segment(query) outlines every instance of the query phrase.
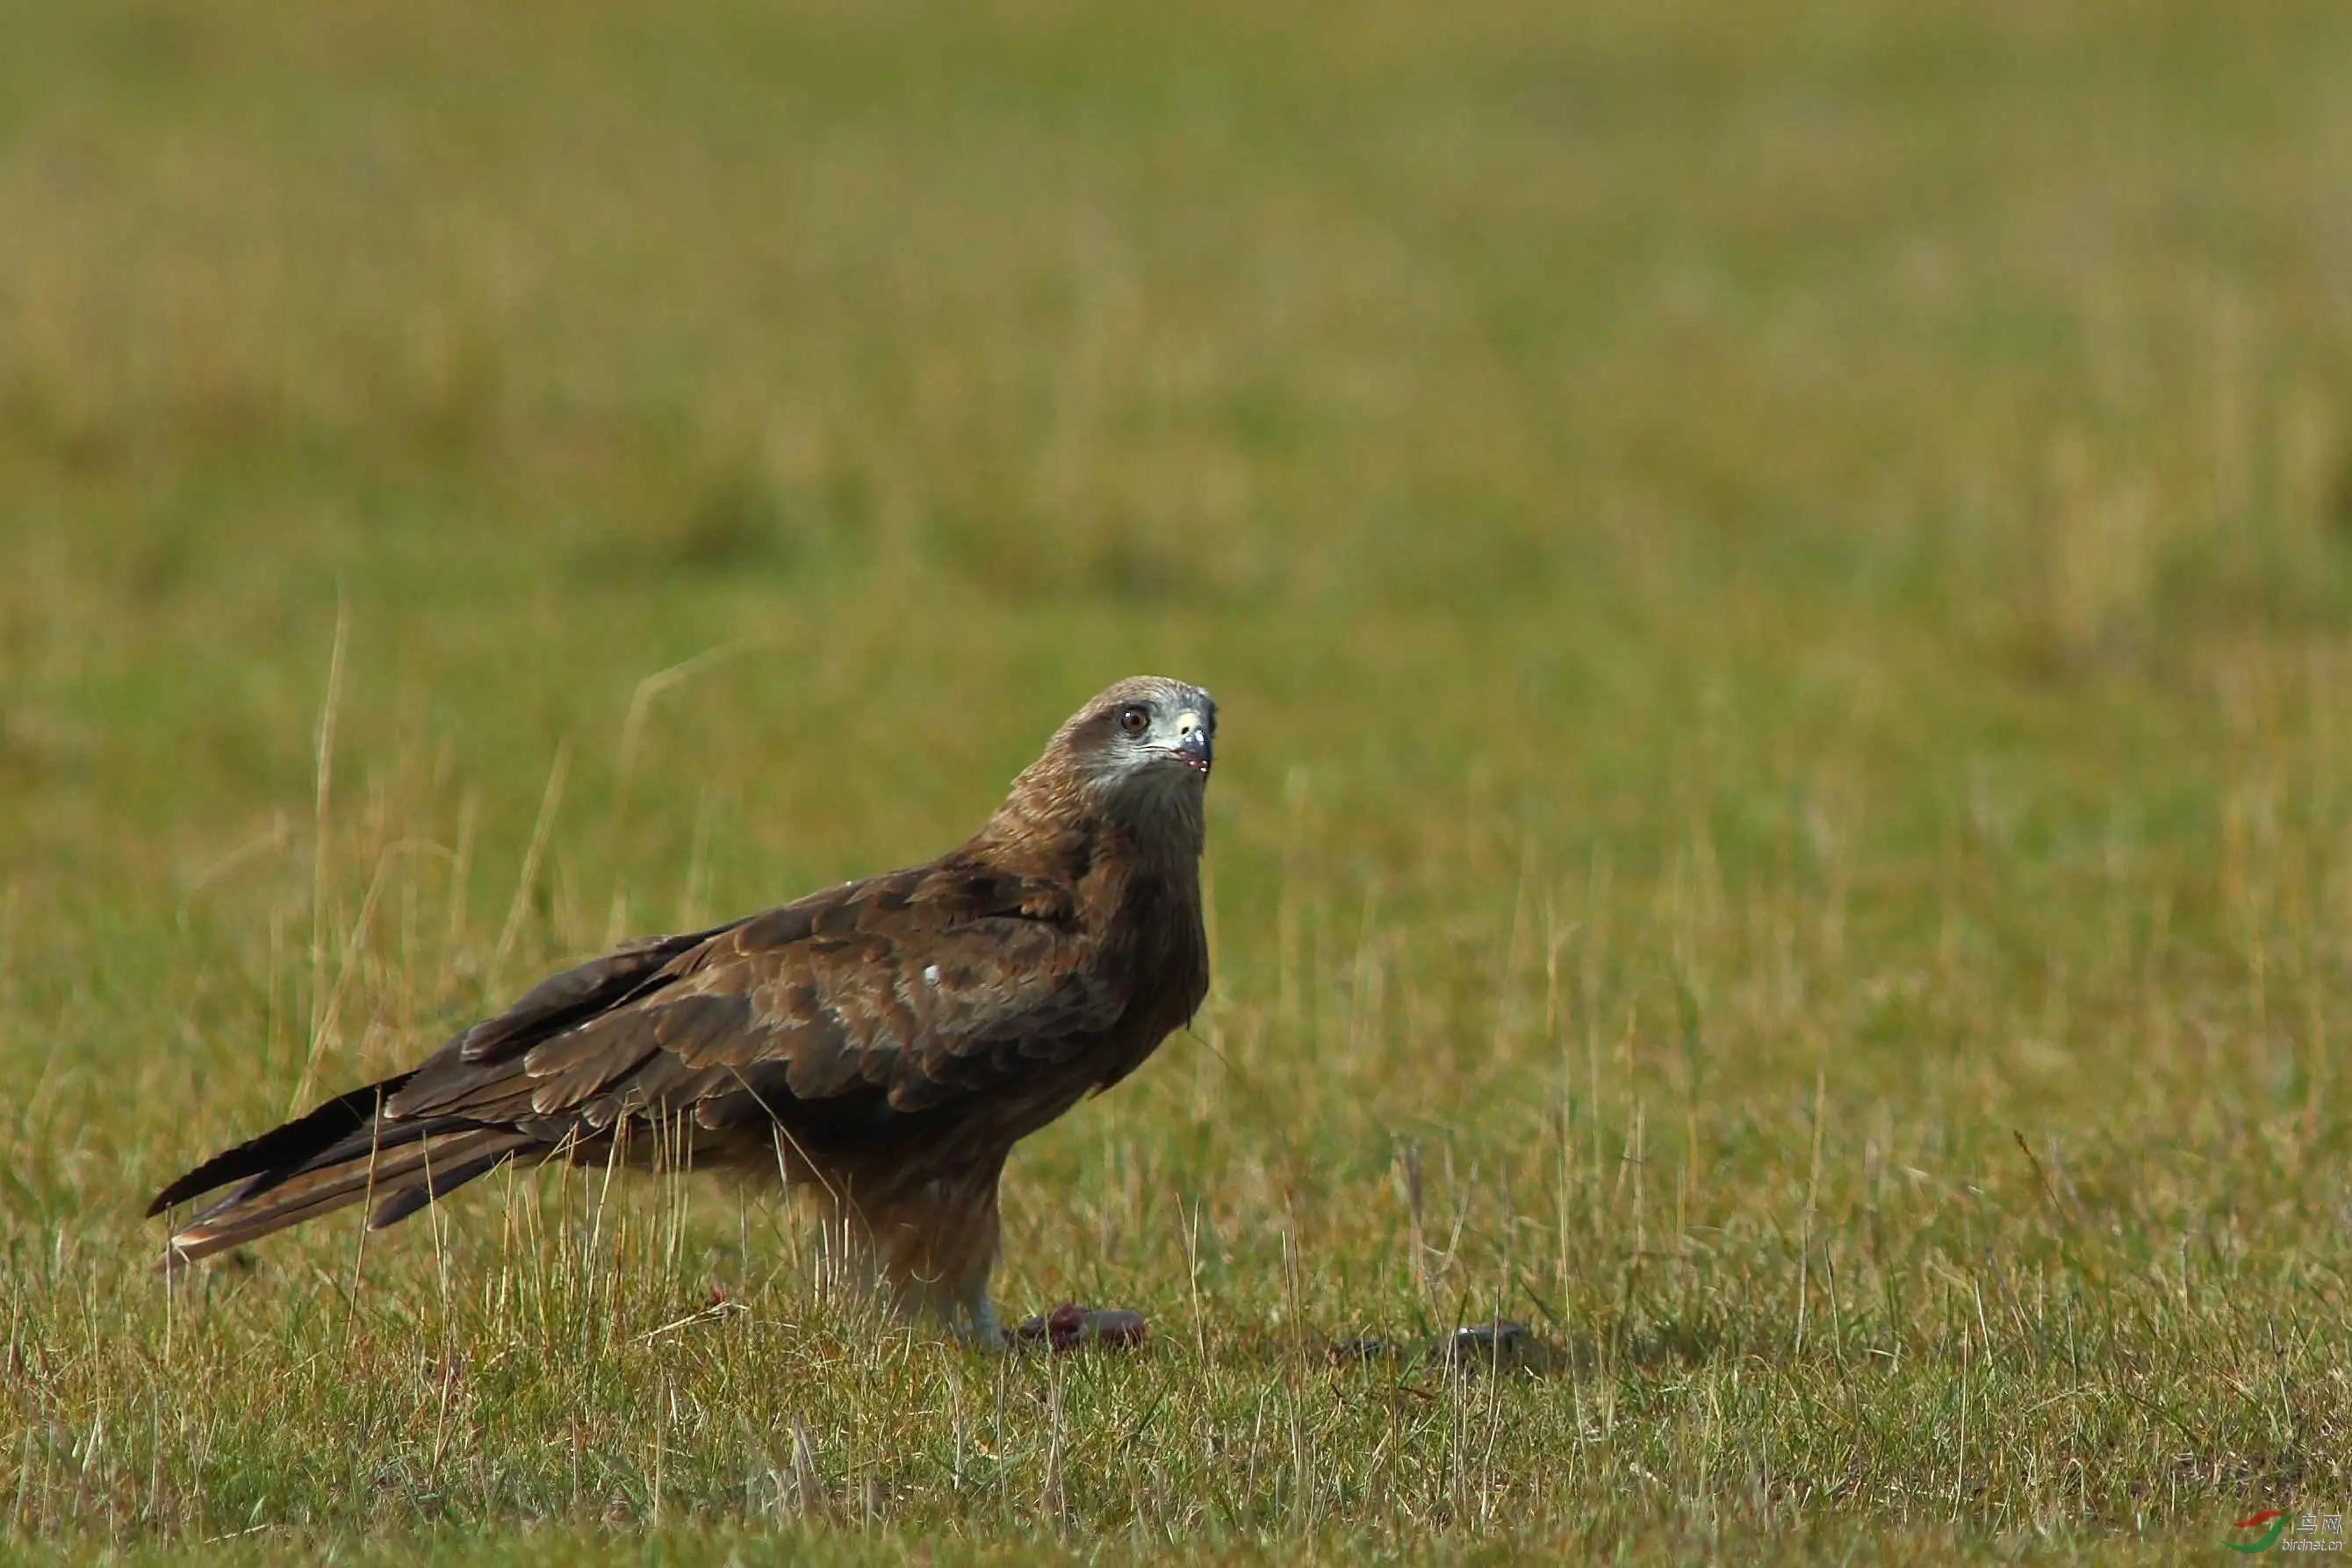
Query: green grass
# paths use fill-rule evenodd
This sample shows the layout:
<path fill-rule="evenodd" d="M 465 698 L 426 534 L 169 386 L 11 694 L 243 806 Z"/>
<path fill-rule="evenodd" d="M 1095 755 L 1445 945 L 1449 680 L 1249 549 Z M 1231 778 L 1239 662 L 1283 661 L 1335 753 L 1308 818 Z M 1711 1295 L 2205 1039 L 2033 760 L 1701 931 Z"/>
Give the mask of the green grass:
<path fill-rule="evenodd" d="M 2352 997 L 2352 12 L 2337 5 L 5 5 L 0 65 L 0 1555 L 309 1562 L 1463 1558 L 2179 1561 L 2259 1507 L 2352 1513 L 2347 1030 Z M 328 1222 L 167 1289 L 141 1207 L 163 1179 L 318 1092 L 387 1071 L 564 957 L 936 854 L 977 823 L 1058 718 L 1101 684 L 1144 669 L 1210 685 L 1224 717 L 1210 825 L 1216 985 L 1194 1033 L 1015 1155 L 1001 1301 L 1013 1313 L 1074 1298 L 1146 1310 L 1155 1341 L 1128 1358 L 983 1361 L 887 1330 L 815 1287 L 803 1227 L 757 1196 L 549 1174 L 498 1180 L 369 1243 Z M 1548 1375 L 1329 1364 L 1332 1338 L 1423 1335 L 1501 1312 L 1557 1347 Z"/>

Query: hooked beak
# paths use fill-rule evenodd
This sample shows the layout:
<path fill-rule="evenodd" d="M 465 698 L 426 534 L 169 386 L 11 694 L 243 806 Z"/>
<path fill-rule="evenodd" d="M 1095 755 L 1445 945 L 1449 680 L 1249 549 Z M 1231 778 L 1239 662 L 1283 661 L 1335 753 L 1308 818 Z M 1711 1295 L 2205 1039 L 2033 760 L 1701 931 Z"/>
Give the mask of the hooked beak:
<path fill-rule="evenodd" d="M 1187 713 L 1181 720 L 1178 740 L 1170 752 L 1186 765 L 1204 777 L 1210 773 L 1213 760 L 1213 747 L 1211 733 L 1194 714 Z"/>

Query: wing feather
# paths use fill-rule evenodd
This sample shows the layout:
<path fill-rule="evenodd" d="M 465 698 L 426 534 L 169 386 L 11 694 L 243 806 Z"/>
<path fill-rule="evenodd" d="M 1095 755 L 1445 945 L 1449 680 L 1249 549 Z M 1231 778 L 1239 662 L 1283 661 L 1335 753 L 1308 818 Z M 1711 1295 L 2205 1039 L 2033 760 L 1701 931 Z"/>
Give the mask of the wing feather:
<path fill-rule="evenodd" d="M 737 1125 L 788 1105 L 876 1094 L 890 1110 L 918 1110 L 1006 1083 L 1038 1064 L 1066 1058 L 1117 1020 L 1128 996 L 1105 973 L 1066 889 L 990 868 L 940 866 L 845 886 L 712 931 L 636 942 L 544 982 L 501 1016 L 467 1030 L 420 1067 L 387 1107 L 395 1118 L 427 1115 L 502 1125 L 571 1123 L 602 1131 L 620 1117 L 692 1114 L 705 1127 Z"/>

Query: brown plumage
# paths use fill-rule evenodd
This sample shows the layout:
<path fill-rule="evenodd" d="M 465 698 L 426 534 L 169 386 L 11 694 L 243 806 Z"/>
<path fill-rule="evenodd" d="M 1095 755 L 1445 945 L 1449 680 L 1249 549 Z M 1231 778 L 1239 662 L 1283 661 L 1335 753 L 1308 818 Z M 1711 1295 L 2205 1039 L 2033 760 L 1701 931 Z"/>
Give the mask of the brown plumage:
<path fill-rule="evenodd" d="M 841 886 L 709 931 L 636 941 L 541 983 L 503 1013 L 464 1029 L 411 1070 L 341 1096 L 193 1170 L 158 1194 L 150 1215 L 234 1183 L 170 1236 L 167 1258 L 194 1260 L 364 1199 L 380 1228 L 509 1161 L 619 1162 L 763 1172 L 819 1192 L 904 1306 L 929 1309 L 961 1331 L 995 1337 L 985 1287 L 997 1253 L 997 1180 L 1013 1143 L 1134 1069 L 1198 1008 L 1208 983 L 1198 879 L 1215 708 L 1204 690 L 1161 678 L 1139 678 L 1112 686 L 1066 722 L 981 830 L 936 862 Z"/>

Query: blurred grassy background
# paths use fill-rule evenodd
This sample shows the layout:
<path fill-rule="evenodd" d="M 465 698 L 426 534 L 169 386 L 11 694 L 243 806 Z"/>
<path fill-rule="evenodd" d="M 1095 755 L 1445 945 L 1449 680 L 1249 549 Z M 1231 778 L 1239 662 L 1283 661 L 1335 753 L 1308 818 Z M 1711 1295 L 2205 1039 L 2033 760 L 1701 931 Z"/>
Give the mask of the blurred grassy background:
<path fill-rule="evenodd" d="M 2330 4 L 1360 5 L 142 4 L 0 6 L 0 1529 L 22 1550 L 173 1549 L 238 1530 L 249 1552 L 471 1553 L 564 1556 L 580 1529 L 654 1527 L 649 1553 L 1255 1551 L 1603 1550 L 1629 1555 L 2176 1553 L 2254 1508 L 2347 1502 L 2343 1034 L 2352 908 L 2352 13 Z M 992 1369 L 804 1315 L 788 1235 L 730 1195 L 618 1197 L 640 1228 L 516 1233 L 552 1182 L 377 1239 L 357 1291 L 349 1231 L 279 1239 L 167 1305 L 136 1212 L 161 1180 L 322 1088 L 387 1070 L 557 958 L 935 854 L 975 824 L 1059 717 L 1110 679 L 1150 668 L 1209 684 L 1225 717 L 1211 833 L 1219 981 L 1197 1034 L 1015 1158 L 1005 1306 L 1083 1295 L 1150 1310 L 1161 1348 L 1113 1368 Z M 1495 1381 L 1325 1369 L 1312 1335 L 1429 1332 L 1501 1304 L 1573 1350 L 1560 1375 Z M 748 1312 L 665 1337 L 715 1281 Z"/>

